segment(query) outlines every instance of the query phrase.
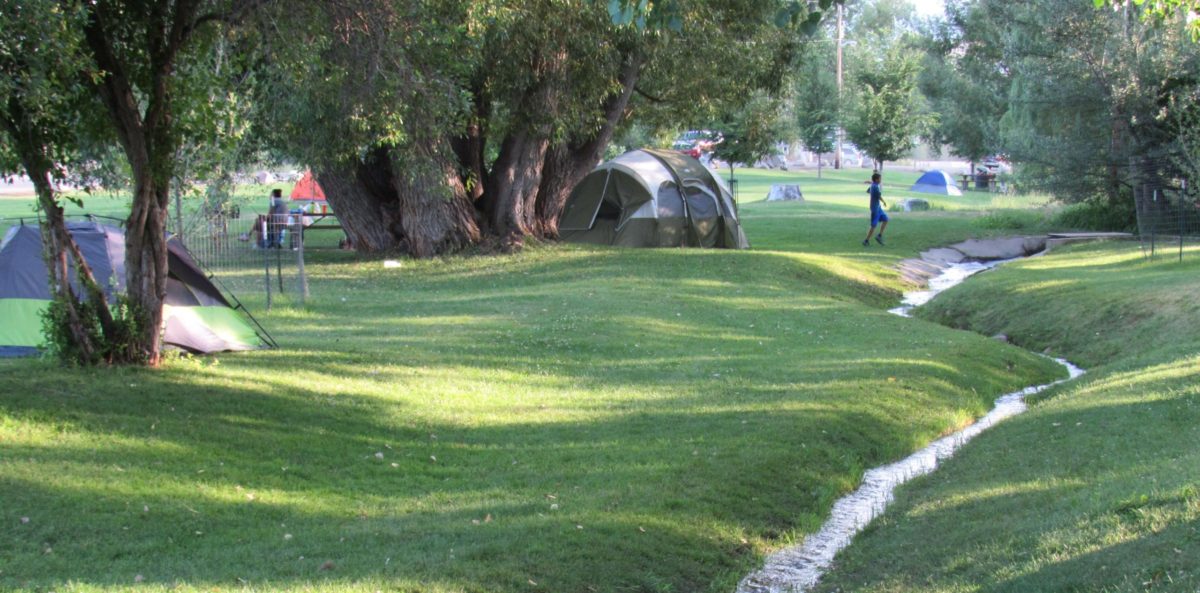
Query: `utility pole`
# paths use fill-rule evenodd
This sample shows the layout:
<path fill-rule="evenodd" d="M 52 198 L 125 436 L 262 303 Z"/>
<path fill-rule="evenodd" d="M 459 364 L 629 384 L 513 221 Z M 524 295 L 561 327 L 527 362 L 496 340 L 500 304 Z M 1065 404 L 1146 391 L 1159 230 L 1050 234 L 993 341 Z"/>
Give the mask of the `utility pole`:
<path fill-rule="evenodd" d="M 836 39 L 836 67 L 837 101 L 839 113 L 837 130 L 836 131 L 834 163 L 834 168 L 840 171 L 841 167 L 840 159 L 842 150 L 842 137 L 843 133 L 841 123 L 843 76 L 843 68 L 842 49 L 844 32 L 843 19 L 843 5 L 839 2 L 837 6 Z"/>

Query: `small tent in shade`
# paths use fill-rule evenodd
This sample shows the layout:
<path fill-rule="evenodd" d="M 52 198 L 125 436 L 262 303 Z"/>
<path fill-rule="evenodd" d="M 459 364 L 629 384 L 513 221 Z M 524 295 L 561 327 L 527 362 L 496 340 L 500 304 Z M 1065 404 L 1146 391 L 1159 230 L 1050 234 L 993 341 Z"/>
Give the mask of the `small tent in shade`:
<path fill-rule="evenodd" d="M 326 196 L 323 190 L 316 180 L 311 171 L 306 171 L 293 188 L 290 194 L 290 199 L 294 201 L 303 201 L 322 202 L 326 201 Z"/>
<path fill-rule="evenodd" d="M 562 240 L 634 247 L 693 247 L 748 248 L 749 244 L 738 219 L 732 194 L 722 179 L 690 155 L 673 151 L 651 150 L 634 150 L 599 165 L 576 186 L 568 198 L 559 222 L 559 233 Z"/>
<path fill-rule="evenodd" d="M 950 175 L 940 170 L 930 170 L 921 176 L 914 185 L 910 187 L 910 191 L 942 195 L 961 196 L 962 192 L 955 184 Z"/>
<path fill-rule="evenodd" d="M 256 330 L 231 304 L 199 267 L 184 247 L 172 237 L 168 242 L 168 271 L 167 292 L 164 304 L 164 344 L 194 353 L 261 349 L 273 345 L 269 336 Z M 39 227 L 22 224 L 9 229 L 0 245 L 0 337 L 0 357 L 37 355 L 44 340 L 41 314 L 48 306 L 51 298 Z M 114 293 L 124 291 L 125 279 L 124 262 L 125 242 L 124 232 L 115 227 L 92 222 L 70 222 L 68 228 L 100 285 L 104 287 L 111 302 Z"/>

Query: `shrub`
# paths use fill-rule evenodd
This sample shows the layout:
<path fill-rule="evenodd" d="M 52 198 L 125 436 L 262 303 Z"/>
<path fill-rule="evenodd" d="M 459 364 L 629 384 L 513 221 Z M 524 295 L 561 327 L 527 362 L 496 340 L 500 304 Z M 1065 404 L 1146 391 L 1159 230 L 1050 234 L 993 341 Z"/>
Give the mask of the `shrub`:
<path fill-rule="evenodd" d="M 91 353 L 87 352 L 76 339 L 72 328 L 71 309 L 65 301 L 66 296 L 56 295 L 42 314 L 43 335 L 47 338 L 44 346 L 48 353 L 67 365 L 76 366 L 90 366 L 118 361 L 130 361 L 133 354 L 128 350 L 137 334 L 138 323 L 131 304 L 123 295 L 117 297 L 112 307 L 113 323 L 113 335 L 106 335 L 102 330 L 96 306 L 88 300 L 76 302 L 73 307 L 78 317 L 78 326 L 94 349 Z"/>
<path fill-rule="evenodd" d="M 1020 230 L 1029 228 L 1037 225 L 1040 219 L 1038 212 L 1002 210 L 992 212 L 973 220 L 972 225 L 982 229 L 1001 230 Z"/>
<path fill-rule="evenodd" d="M 1088 201 L 1067 205 L 1058 213 L 1053 222 L 1055 227 L 1061 228 L 1094 231 L 1136 231 L 1136 214 L 1132 200 L 1115 203 L 1114 202 Z"/>

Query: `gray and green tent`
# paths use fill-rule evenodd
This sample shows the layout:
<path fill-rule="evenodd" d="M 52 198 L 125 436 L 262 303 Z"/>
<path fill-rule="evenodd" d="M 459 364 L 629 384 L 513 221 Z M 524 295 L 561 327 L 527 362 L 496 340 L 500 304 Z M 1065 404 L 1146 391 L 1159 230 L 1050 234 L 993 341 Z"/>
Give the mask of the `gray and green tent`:
<path fill-rule="evenodd" d="M 164 303 L 164 344 L 195 353 L 259 349 L 271 346 L 270 337 L 256 330 L 230 303 L 178 241 L 173 238 L 168 241 L 168 270 L 167 293 Z M 48 306 L 51 298 L 39 227 L 23 224 L 10 228 L 0 245 L 0 337 L 0 357 L 36 355 L 44 341 L 41 314 Z M 124 257 L 125 241 L 124 232 L 115 227 L 92 222 L 69 222 L 68 229 L 101 286 L 105 287 L 109 299 L 125 289 Z"/>
<path fill-rule="evenodd" d="M 733 197 L 723 180 L 694 158 L 680 152 L 644 149 L 631 151 L 598 166 L 574 188 L 567 201 L 559 223 L 559 233 L 562 240 L 636 247 L 689 247 L 748 248 L 749 244 L 738 220 Z"/>

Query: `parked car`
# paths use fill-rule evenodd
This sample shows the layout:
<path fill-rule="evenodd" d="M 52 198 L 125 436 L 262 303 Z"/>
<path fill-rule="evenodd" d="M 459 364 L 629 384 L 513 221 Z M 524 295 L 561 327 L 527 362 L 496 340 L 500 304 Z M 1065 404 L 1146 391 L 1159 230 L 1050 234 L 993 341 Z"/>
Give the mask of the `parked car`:
<path fill-rule="evenodd" d="M 985 157 L 981 163 L 982 166 L 987 169 L 990 174 L 1012 173 L 1012 168 L 1005 158 L 999 155 L 992 155 L 994 156 Z"/>

